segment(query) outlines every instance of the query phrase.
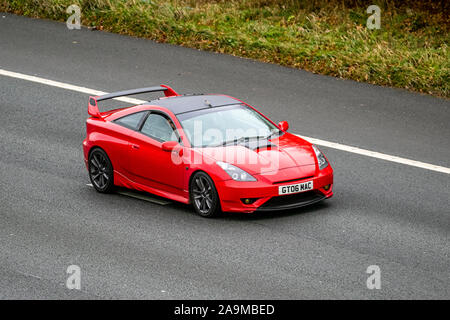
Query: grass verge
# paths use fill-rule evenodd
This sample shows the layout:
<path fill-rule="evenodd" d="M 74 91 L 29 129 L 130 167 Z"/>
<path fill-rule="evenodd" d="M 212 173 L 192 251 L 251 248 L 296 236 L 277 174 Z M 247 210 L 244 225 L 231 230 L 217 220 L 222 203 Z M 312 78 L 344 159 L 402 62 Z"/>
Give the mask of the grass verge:
<path fill-rule="evenodd" d="M 448 1 L 370 1 L 344 0 L 338 1 L 304 0 L 230 0 L 226 1 L 186 0 L 0 0 L 0 10 L 28 16 L 65 21 L 71 15 L 65 12 L 68 5 L 77 4 L 81 9 L 82 24 L 113 32 L 147 38 L 158 41 L 235 55 L 307 70 L 317 73 L 383 85 L 403 88 L 449 98 L 450 58 L 448 50 L 450 23 L 448 19 L 449 5 Z M 365 11 L 370 4 L 377 4 L 381 9 L 381 30 L 370 30 L 365 26 L 369 14 Z"/>

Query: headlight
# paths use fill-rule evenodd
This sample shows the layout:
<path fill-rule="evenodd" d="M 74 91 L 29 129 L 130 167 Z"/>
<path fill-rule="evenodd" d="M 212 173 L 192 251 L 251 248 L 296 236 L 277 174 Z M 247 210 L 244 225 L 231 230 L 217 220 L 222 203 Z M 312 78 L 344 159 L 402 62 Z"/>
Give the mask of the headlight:
<path fill-rule="evenodd" d="M 238 181 L 256 181 L 256 180 L 253 176 L 241 169 L 233 165 L 224 162 L 218 161 L 215 163 L 220 166 L 233 180 Z"/>
<path fill-rule="evenodd" d="M 327 160 L 321 151 L 314 145 L 312 145 L 313 148 L 316 155 L 316 157 L 318 161 L 319 169 L 321 170 L 327 167 L 328 166 L 328 162 Z"/>

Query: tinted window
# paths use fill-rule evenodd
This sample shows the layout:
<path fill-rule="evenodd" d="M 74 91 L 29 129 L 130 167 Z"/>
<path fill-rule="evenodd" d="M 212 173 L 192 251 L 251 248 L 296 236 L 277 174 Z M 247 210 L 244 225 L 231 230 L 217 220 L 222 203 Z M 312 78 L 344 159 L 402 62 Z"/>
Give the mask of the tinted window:
<path fill-rule="evenodd" d="M 147 118 L 141 130 L 141 132 L 147 135 L 163 142 L 168 141 L 178 141 L 174 131 L 174 127 L 172 123 L 165 117 L 160 114 L 156 113 L 151 113 Z"/>
<path fill-rule="evenodd" d="M 140 112 L 125 116 L 114 121 L 117 123 L 131 129 L 136 130 L 137 130 L 139 125 L 142 118 L 145 114 L 147 112 Z"/>

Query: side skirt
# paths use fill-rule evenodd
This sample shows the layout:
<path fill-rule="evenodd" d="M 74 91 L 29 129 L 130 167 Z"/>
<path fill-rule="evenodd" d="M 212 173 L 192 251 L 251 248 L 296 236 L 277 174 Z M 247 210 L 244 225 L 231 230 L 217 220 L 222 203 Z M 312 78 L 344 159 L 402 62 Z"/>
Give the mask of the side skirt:
<path fill-rule="evenodd" d="M 114 181 L 115 185 L 127 188 L 146 192 L 169 199 L 187 204 L 189 204 L 189 196 L 187 191 L 185 196 L 183 196 L 165 191 L 162 191 L 158 189 L 146 186 L 135 182 L 129 179 L 118 171 L 114 170 Z"/>

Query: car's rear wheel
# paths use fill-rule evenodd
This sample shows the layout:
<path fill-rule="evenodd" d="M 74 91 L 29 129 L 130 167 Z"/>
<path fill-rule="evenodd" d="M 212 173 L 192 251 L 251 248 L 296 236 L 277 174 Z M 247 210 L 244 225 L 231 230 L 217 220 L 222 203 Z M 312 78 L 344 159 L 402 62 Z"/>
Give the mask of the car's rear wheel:
<path fill-rule="evenodd" d="M 200 216 L 205 217 L 212 217 L 217 215 L 220 211 L 220 204 L 218 195 L 212 179 L 206 173 L 202 172 L 198 172 L 194 174 L 191 180 L 190 187 L 190 198 L 195 210 Z"/>
<path fill-rule="evenodd" d="M 93 186 L 98 192 L 105 193 L 109 193 L 113 191 L 114 187 L 114 181 L 113 168 L 110 160 L 108 156 L 105 151 L 99 148 L 94 148 L 90 153 L 88 161 L 89 171 L 89 175 L 91 182 Z"/>

